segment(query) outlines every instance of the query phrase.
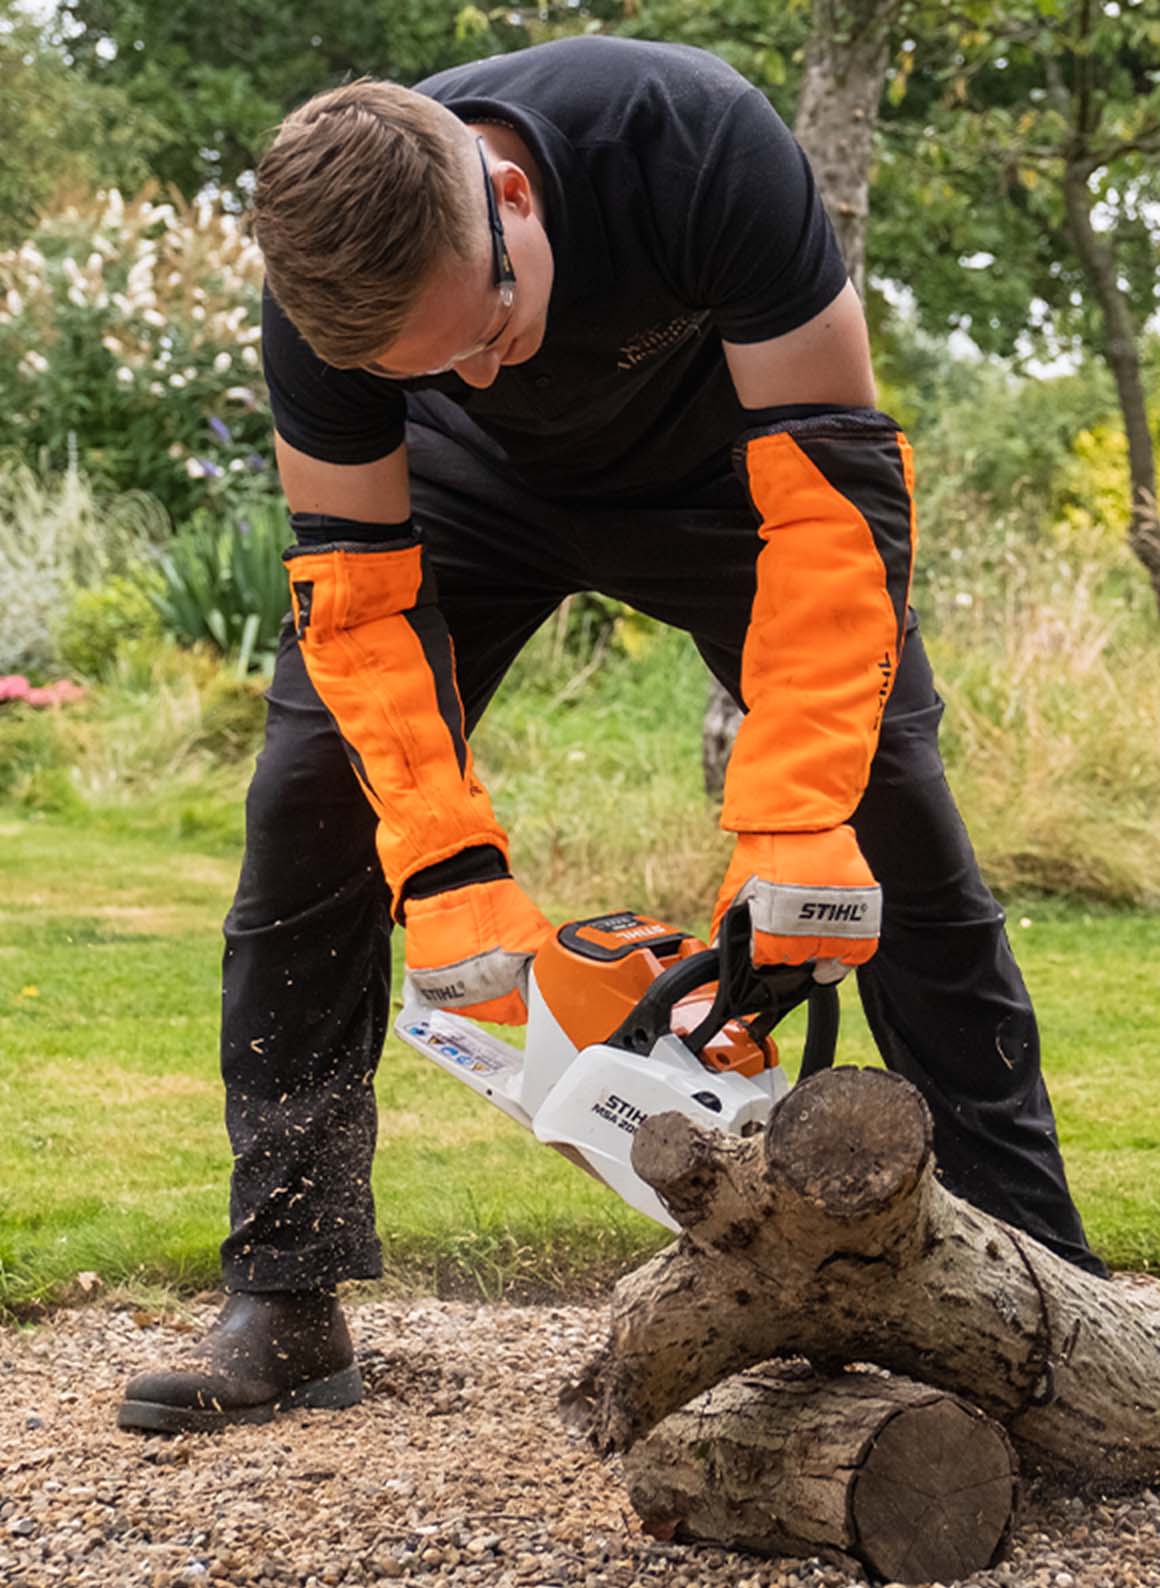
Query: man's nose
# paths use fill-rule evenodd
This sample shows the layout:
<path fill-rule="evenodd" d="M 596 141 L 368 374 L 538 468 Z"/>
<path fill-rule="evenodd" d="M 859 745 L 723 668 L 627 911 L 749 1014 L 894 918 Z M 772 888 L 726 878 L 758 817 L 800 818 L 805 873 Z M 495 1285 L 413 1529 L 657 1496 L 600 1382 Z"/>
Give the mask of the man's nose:
<path fill-rule="evenodd" d="M 501 366 L 500 351 L 496 349 L 489 349 L 470 356 L 453 364 L 454 371 L 470 386 L 481 389 L 489 387 L 494 381 Z"/>

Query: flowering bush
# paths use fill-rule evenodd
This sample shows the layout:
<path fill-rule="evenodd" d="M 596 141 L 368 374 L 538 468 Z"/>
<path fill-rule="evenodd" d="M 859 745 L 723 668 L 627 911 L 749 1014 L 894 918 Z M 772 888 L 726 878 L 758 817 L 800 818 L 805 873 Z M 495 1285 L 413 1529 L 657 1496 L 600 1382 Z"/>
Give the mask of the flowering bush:
<path fill-rule="evenodd" d="M 99 489 L 145 489 L 158 496 L 176 520 L 243 483 L 248 500 L 271 476 L 267 411 L 259 355 L 260 254 L 235 215 L 209 200 L 161 202 L 149 192 L 128 203 L 114 190 L 44 218 L 21 248 L 0 254 L 0 399 L 11 443 L 25 460 L 39 467 L 79 466 Z"/>

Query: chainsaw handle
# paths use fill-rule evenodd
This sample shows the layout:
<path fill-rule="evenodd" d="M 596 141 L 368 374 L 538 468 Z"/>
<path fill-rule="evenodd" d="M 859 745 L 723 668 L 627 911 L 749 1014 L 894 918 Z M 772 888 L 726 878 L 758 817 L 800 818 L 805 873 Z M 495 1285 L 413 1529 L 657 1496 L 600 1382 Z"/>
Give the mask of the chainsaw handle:
<path fill-rule="evenodd" d="M 746 904 L 732 906 L 723 919 L 716 946 L 675 963 L 657 977 L 628 1016 L 607 1041 L 635 1054 L 648 1054 L 657 1040 L 671 1031 L 671 1015 L 676 1003 L 698 988 L 716 980 L 718 990 L 706 1018 L 682 1040 L 696 1057 L 729 1020 L 746 1015 L 763 1016 L 771 1027 L 802 1002 L 808 1001 L 808 1026 L 801 1073 L 803 1077 L 832 1064 L 837 1040 L 839 1000 L 836 987 L 813 981 L 814 962 L 758 968 L 753 965 L 750 950 L 750 915 Z"/>
<path fill-rule="evenodd" d="M 626 1018 L 608 1039 L 608 1044 L 634 1053 L 647 1054 L 659 1037 L 670 1032 L 672 1011 L 676 1004 L 692 992 L 718 978 L 720 958 L 717 949 L 705 949 L 671 965 L 654 980 Z"/>

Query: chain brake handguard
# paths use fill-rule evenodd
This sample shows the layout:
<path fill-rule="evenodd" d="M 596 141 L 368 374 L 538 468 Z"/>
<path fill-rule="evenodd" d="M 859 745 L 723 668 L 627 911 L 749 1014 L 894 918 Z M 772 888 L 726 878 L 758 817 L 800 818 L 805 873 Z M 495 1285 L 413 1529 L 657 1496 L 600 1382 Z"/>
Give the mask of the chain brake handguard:
<path fill-rule="evenodd" d="M 657 977 L 627 1017 L 607 1039 L 608 1045 L 646 1056 L 660 1038 L 670 1033 L 673 1008 L 694 990 L 716 981 L 717 990 L 711 1007 L 700 1023 L 680 1040 L 699 1059 L 705 1046 L 731 1019 L 754 1017 L 764 1036 L 800 1003 L 808 1003 L 807 1034 L 799 1079 L 832 1064 L 836 1048 L 839 1014 L 837 986 L 814 982 L 815 962 L 757 968 L 751 963 L 750 914 L 747 903 L 732 906 L 722 920 L 716 946 L 674 963 Z"/>

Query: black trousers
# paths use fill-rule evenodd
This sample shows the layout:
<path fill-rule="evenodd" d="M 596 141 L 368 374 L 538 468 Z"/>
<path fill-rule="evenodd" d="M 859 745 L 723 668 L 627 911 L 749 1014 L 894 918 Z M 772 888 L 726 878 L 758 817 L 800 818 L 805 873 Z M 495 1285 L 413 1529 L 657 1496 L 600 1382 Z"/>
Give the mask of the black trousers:
<path fill-rule="evenodd" d="M 382 1271 L 370 1180 L 376 1133 L 373 1082 L 390 1011 L 386 888 L 373 846 L 374 819 L 287 629 L 270 689 L 267 734 L 248 796 L 246 850 L 237 895 L 225 924 L 222 1061 L 234 1162 L 230 1234 L 223 1246 L 224 1281 L 236 1290 L 315 1288 Z M 917 1084 L 932 1110 L 940 1171 L 952 1190 L 1098 1272 L 1069 1193 L 1040 1062 L 1035 1016 L 1005 933 L 1002 913 L 983 882 L 944 776 L 936 738 L 942 708 L 913 618 L 868 787 L 852 822 L 885 897 L 880 947 L 857 981 L 872 1030 L 887 1065 Z M 726 465 L 702 487 L 643 502 L 576 506 L 536 497 L 432 430 L 412 425 L 408 433 L 415 504 L 455 647 L 459 685 L 471 730 L 519 649 L 567 594 L 592 588 L 691 633 L 710 669 L 735 696 L 760 544 L 752 511 Z"/>

